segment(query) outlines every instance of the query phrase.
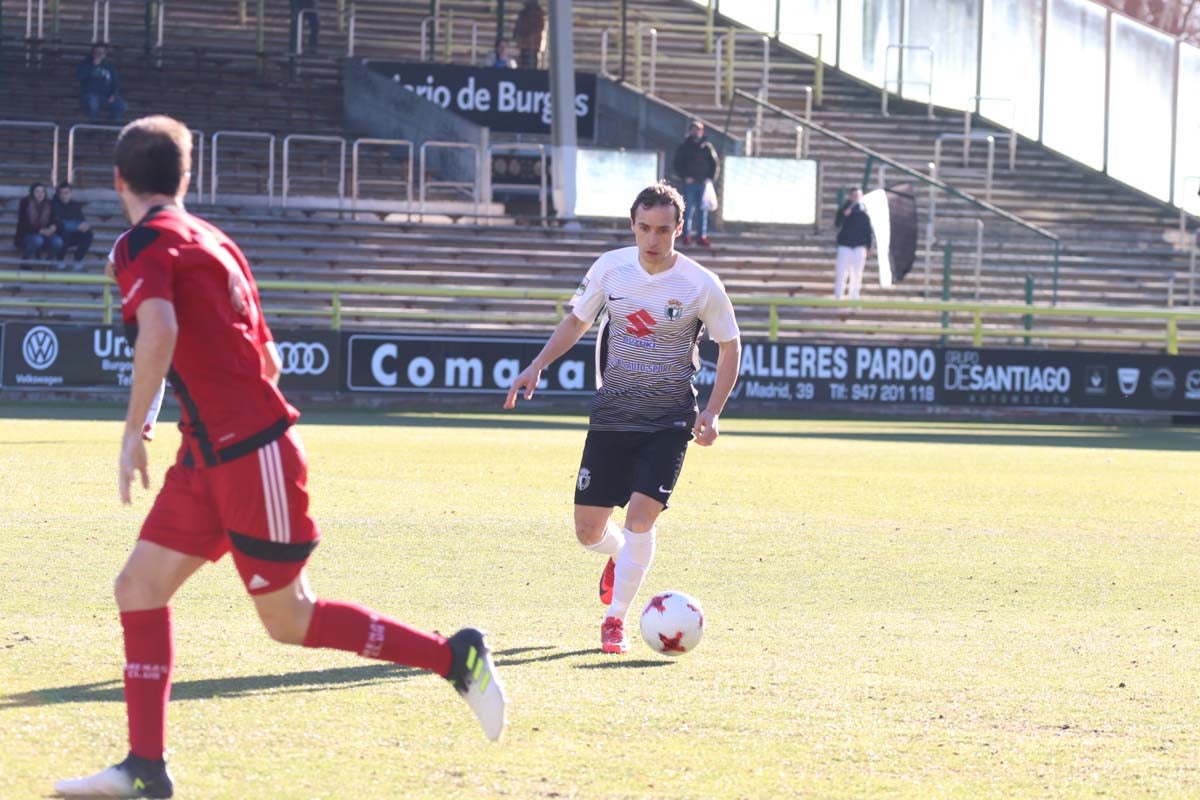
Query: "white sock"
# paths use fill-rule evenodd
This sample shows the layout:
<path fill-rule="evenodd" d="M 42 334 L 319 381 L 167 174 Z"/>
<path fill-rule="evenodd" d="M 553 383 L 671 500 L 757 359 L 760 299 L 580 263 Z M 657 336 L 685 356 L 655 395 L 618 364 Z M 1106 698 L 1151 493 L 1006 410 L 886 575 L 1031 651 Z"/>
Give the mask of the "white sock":
<path fill-rule="evenodd" d="M 628 529 L 624 529 L 625 545 L 616 558 L 613 600 L 608 610 L 607 616 L 624 620 L 629 608 L 636 596 L 654 556 L 656 527 L 642 533 L 636 533 Z"/>
<path fill-rule="evenodd" d="M 607 523 L 603 537 L 597 542 L 591 545 L 585 545 L 586 549 L 612 557 L 616 556 L 625 545 L 625 538 L 620 529 L 610 517 Z"/>

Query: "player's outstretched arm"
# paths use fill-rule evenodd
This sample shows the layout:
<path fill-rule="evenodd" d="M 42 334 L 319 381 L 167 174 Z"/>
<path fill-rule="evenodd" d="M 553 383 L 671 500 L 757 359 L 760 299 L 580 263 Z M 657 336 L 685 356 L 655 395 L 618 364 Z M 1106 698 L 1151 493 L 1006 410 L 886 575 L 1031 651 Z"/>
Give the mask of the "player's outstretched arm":
<path fill-rule="evenodd" d="M 714 443 L 719 434 L 718 419 L 736 382 L 740 365 L 740 338 L 735 338 L 728 341 L 718 343 L 719 350 L 714 385 L 704 409 L 698 415 L 692 434 L 697 445 L 708 446 Z"/>
<path fill-rule="evenodd" d="M 591 326 L 590 322 L 583 321 L 574 314 L 569 312 L 560 323 L 535 359 L 515 378 L 509 390 L 503 408 L 508 409 L 514 408 L 519 392 L 527 400 L 531 399 L 538 384 L 542 370 L 552 362 L 566 353 L 577 343 Z"/>
<path fill-rule="evenodd" d="M 142 431 L 145 419 L 170 366 L 178 330 L 174 307 L 169 301 L 159 298 L 148 298 L 140 303 L 137 309 L 138 334 L 134 350 L 133 378 L 119 461 L 119 491 L 121 501 L 126 504 L 131 502 L 130 488 L 135 472 L 140 474 L 143 487 L 148 487 L 147 460 Z"/>

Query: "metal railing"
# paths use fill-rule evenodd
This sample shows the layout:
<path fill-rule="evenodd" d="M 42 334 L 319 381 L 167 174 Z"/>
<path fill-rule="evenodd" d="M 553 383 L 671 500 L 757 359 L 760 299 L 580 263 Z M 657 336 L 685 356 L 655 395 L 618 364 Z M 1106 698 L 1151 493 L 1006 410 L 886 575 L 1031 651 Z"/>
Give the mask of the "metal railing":
<path fill-rule="evenodd" d="M 26 128 L 34 130 L 50 130 L 52 134 L 52 139 L 50 163 L 50 186 L 56 186 L 58 182 L 59 168 L 59 138 L 60 130 L 58 125 L 52 122 L 17 120 L 0 121 L 0 127 L 15 128 Z M 0 166 L 15 166 L 27 169 L 31 166 L 26 162 L 2 162 Z"/>
<path fill-rule="evenodd" d="M 353 142 L 351 150 L 351 208 L 356 211 L 358 206 L 359 190 L 360 185 L 373 185 L 404 186 L 405 199 L 410 215 L 413 198 L 413 143 L 408 140 L 396 140 L 373 138 L 360 138 Z M 360 178 L 360 149 L 364 146 L 376 146 L 393 148 L 404 147 L 407 153 L 405 161 L 405 179 L 402 181 L 377 178 L 367 179 Z"/>
<path fill-rule="evenodd" d="M 314 23 L 318 24 L 319 17 L 317 9 L 303 9 L 298 11 L 295 17 L 295 39 L 292 43 L 293 47 L 293 53 L 298 56 L 303 55 L 304 21 L 308 17 L 310 28 Z"/>
<path fill-rule="evenodd" d="M 747 31 L 738 31 L 730 28 L 729 32 L 717 38 L 714 53 L 714 104 L 720 106 L 733 96 L 735 85 L 736 39 L 740 34 L 743 38 L 748 35 L 761 44 L 762 49 L 761 62 L 761 75 L 758 90 L 764 92 L 764 100 L 769 99 L 769 86 L 771 70 L 770 53 L 771 40 L 767 36 Z"/>
<path fill-rule="evenodd" d="M 1179 210 L 1179 228 L 1180 234 L 1185 234 L 1188 214 L 1187 210 L 1187 198 L 1191 187 L 1194 183 L 1199 190 L 1200 188 L 1200 175 L 1189 175 L 1182 177 L 1181 181 L 1182 199 Z"/>
<path fill-rule="evenodd" d="M 1009 103 L 1012 114 L 1008 132 L 1009 170 L 1015 170 L 1017 146 L 1019 138 L 1016 128 L 1016 103 L 1012 98 L 1002 97 L 989 97 L 977 95 L 973 95 L 968 98 L 968 102 L 975 102 L 978 108 L 984 101 Z M 964 112 L 963 135 L 963 162 L 965 166 L 969 160 L 973 117 L 972 110 L 968 107 Z"/>
<path fill-rule="evenodd" d="M 213 132 L 211 139 L 210 174 L 210 202 L 217 203 L 219 180 L 219 143 L 221 138 L 266 140 L 268 151 L 268 165 L 267 186 L 268 206 L 274 206 L 274 185 L 276 137 L 272 134 L 260 132 L 229 130 Z"/>
<path fill-rule="evenodd" d="M 935 141 L 934 162 L 937 173 L 941 174 L 942 141 L 969 140 L 973 139 L 986 142 L 988 147 L 985 169 L 985 189 L 984 198 L 986 202 L 991 203 L 993 185 L 996 139 L 1005 136 L 1005 134 L 973 133 L 968 134 L 945 133 L 938 135 Z M 963 167 L 969 166 L 964 158 Z"/>
<path fill-rule="evenodd" d="M 933 87 L 934 53 L 933 48 L 926 45 L 906 44 L 889 44 L 885 50 L 884 69 L 884 76 L 881 87 L 881 114 L 889 117 L 888 106 L 889 87 L 895 83 L 897 96 L 902 98 L 905 83 L 918 86 L 925 86 L 927 90 L 927 116 L 934 119 L 933 104 Z M 903 78 L 903 53 L 908 51 L 919 52 L 927 52 L 929 59 L 929 81 L 915 81 Z M 891 53 L 897 52 L 897 77 L 893 80 L 890 76 Z"/>
<path fill-rule="evenodd" d="M 547 171 L 548 164 L 545 144 L 518 144 L 492 144 L 487 151 L 487 162 L 489 175 L 492 171 L 493 156 L 496 152 L 535 153 L 539 156 L 539 181 L 538 192 L 540 216 L 544 221 L 548 215 L 548 194 Z M 526 190 L 530 188 L 528 184 L 498 183 L 492 181 L 490 190 Z M 488 201 L 492 199 L 489 192 Z"/>
<path fill-rule="evenodd" d="M 289 156 L 292 141 L 321 142 L 339 145 L 338 174 L 337 194 L 339 209 L 342 205 L 345 197 L 346 145 L 346 140 L 341 137 L 326 135 L 298 134 L 289 134 L 283 138 L 282 163 L 282 184 L 281 203 L 282 207 L 287 208 L 291 180 Z"/>
<path fill-rule="evenodd" d="M 84 131 L 108 131 L 118 133 L 122 130 L 122 126 L 105 125 L 86 123 L 80 123 L 71 127 L 68 132 L 66 179 L 71 185 L 76 183 L 76 173 L 81 170 L 76 166 L 76 144 L 77 132 Z M 111 175 L 112 163 L 110 158 L 105 164 L 103 168 L 95 167 L 89 167 L 89 171 L 98 171 L 102 169 Z"/>
<path fill-rule="evenodd" d="M 473 203 L 474 216 L 478 217 L 480 198 L 480 149 L 478 145 L 460 142 L 438 141 L 425 141 L 419 148 L 419 191 L 418 210 L 423 222 L 428 192 L 430 188 L 444 188 L 462 190 L 469 190 Z M 430 150 L 467 150 L 472 153 L 474 165 L 474 175 L 472 181 L 429 180 L 427 168 L 427 155 Z"/>
<path fill-rule="evenodd" d="M 766 309 L 766 320 L 746 319 L 742 329 L 762 329 L 770 341 L 777 341 L 782 332 L 880 335 L 969 339 L 973 347 L 982 347 L 987 339 L 1023 339 L 1029 347 L 1034 340 L 1102 341 L 1140 345 L 1160 345 L 1165 353 L 1178 356 L 1181 344 L 1200 346 L 1200 335 L 1180 335 L 1180 324 L 1200 326 L 1200 310 L 1174 308 L 1077 306 L 1069 307 L 1007 303 L 905 300 L 839 300 L 824 298 L 734 294 L 729 298 L 736 307 Z M 554 319 L 563 318 L 571 290 L 492 287 L 453 287 L 433 284 L 355 283 L 264 279 L 256 283 L 264 292 L 283 291 L 329 296 L 329 304 L 304 308 L 277 308 L 268 300 L 265 310 L 269 316 L 284 314 L 327 318 L 334 330 L 340 329 L 344 316 L 391 318 L 405 316 L 405 311 L 386 309 L 346 309 L 343 295 L 393 297 L 477 298 L 503 300 L 542 300 L 554 303 Z M 119 301 L 112 289 L 113 283 L 103 276 L 55 272 L 0 271 L 0 283 L 99 286 L 103 296 L 97 301 L 62 301 L 0 296 L 0 308 L 56 308 L 99 311 L 104 324 L 112 324 Z M 781 311 L 792 309 L 856 309 L 900 312 L 915 321 L 848 324 L 842 320 L 815 322 L 807 312 L 795 320 L 782 318 Z M 1033 328 L 1032 319 L 1054 320 L 1109 320 L 1159 322 L 1163 327 L 1156 331 L 1115 331 L 1092 325 L 1085 329 Z M 420 310 L 422 321 L 480 320 L 479 312 L 465 314 L 438 310 Z M 502 311 L 485 318 L 496 325 L 530 321 Z M 1014 318 L 1013 327 L 985 325 L 984 319 L 1000 317 Z M 969 314 L 970 322 L 965 325 L 953 322 L 952 314 Z M 931 324 L 916 325 L 922 315 L 936 315 Z"/>
<path fill-rule="evenodd" d="M 93 7 L 92 43 L 108 42 L 110 35 L 110 4 L 111 0 L 94 0 Z M 101 28 L 101 7 L 103 10 L 103 22 Z M 40 6 L 41 0 L 38 1 Z M 103 36 L 99 36 L 102 32 Z"/>
<path fill-rule="evenodd" d="M 41 41 L 44 39 L 44 0 L 38 0 L 36 14 L 36 37 L 34 37 L 34 22 L 35 18 L 32 0 L 26 0 L 26 14 L 25 37 L 26 42 Z"/>
<path fill-rule="evenodd" d="M 441 27 L 443 34 L 443 61 L 452 61 L 454 52 L 454 31 L 455 23 L 453 10 L 448 10 L 444 20 L 437 16 L 429 16 L 422 19 L 420 27 L 420 60 L 424 62 L 429 61 L 431 53 L 436 60 L 437 43 L 439 24 L 445 22 Z M 478 22 L 471 21 L 470 54 L 470 64 L 478 64 Z M 433 36 L 429 35 L 429 27 L 432 23 Z"/>
<path fill-rule="evenodd" d="M 1200 227 L 1193 234 L 1189 255 L 1188 301 L 1189 306 L 1195 306 L 1195 290 L 1197 261 L 1200 256 Z"/>
<path fill-rule="evenodd" d="M 806 127 L 806 139 L 815 133 L 842 146 L 858 152 L 867 157 L 867 168 L 864 172 L 864 185 L 870 175 L 873 166 L 879 163 L 886 164 L 889 168 L 912 178 L 920 185 L 927 186 L 963 201 L 980 210 L 1020 227 L 1050 242 L 1054 248 L 1052 272 L 1052 301 L 1057 304 L 1061 246 L 1058 236 L 1013 214 L 943 182 L 940 178 L 924 174 L 841 135 L 812 120 L 805 120 L 793 113 L 767 102 L 761 101 L 755 96 L 742 90 L 735 90 L 735 97 L 760 106 L 772 113 L 778 120 Z M 946 136 L 958 136 L 962 134 L 946 134 Z"/>

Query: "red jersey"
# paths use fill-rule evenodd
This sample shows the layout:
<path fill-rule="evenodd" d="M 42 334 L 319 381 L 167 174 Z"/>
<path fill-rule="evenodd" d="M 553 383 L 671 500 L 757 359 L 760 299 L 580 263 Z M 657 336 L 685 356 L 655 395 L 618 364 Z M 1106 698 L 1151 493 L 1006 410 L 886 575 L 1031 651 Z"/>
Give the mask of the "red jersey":
<path fill-rule="evenodd" d="M 246 259 L 235 243 L 216 227 L 174 206 L 157 206 L 117 241 L 113 255 L 116 277 L 122 296 L 122 315 L 127 325 L 135 325 L 137 308 L 146 298 L 161 298 L 173 303 L 178 324 L 178 333 L 168 378 L 181 408 L 184 439 L 180 457 L 185 463 L 212 466 L 234 460 L 280 438 L 299 415 L 264 373 L 266 343 L 273 339 L 262 313 L 258 290 Z"/>

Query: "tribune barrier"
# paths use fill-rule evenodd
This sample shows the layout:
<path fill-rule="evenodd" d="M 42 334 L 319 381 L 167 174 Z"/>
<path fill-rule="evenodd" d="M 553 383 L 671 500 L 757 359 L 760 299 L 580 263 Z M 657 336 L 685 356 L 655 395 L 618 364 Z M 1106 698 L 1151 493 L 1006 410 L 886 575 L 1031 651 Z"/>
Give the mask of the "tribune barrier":
<path fill-rule="evenodd" d="M 1200 415 L 1200 356 L 1173 356 L 1160 354 L 935 346 L 785 342 L 749 338 L 744 341 L 739 380 L 729 401 L 732 412 L 741 406 L 787 414 L 840 408 L 952 408 Z M 497 405 L 518 373 L 542 347 L 546 336 L 466 335 L 394 332 L 280 329 L 275 332 L 283 362 L 282 389 L 353 395 L 406 395 L 426 399 L 466 395 L 494 398 Z M 0 326 L 0 388 L 4 393 L 92 390 L 127 391 L 132 375 L 132 349 L 122 330 L 110 325 L 8 322 Z M 577 402 L 582 412 L 595 388 L 593 342 L 584 340 L 545 371 L 538 397 Z M 714 384 L 717 346 L 706 340 L 701 345 L 701 367 L 695 382 L 702 396 Z"/>

